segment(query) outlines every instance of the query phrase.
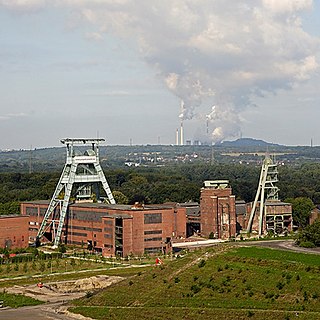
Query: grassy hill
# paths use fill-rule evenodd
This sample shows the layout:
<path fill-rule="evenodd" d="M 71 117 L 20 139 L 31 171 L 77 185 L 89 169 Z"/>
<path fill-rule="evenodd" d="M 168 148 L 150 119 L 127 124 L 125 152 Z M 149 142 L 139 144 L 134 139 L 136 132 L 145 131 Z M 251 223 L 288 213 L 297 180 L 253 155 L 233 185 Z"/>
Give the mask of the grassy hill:
<path fill-rule="evenodd" d="M 227 246 L 223 245 L 215 248 L 203 249 L 187 254 L 175 260 L 166 262 L 163 266 L 158 266 L 141 272 L 105 290 L 76 301 L 70 311 L 97 319 L 214 319 L 320 319 L 320 256 L 274 250 L 265 248 Z"/>

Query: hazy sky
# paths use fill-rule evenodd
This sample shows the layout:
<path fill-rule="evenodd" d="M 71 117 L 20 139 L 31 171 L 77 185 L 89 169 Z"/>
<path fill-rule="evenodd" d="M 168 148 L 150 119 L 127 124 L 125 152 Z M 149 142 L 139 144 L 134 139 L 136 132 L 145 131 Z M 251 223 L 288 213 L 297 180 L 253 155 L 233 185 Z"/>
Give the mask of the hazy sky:
<path fill-rule="evenodd" d="M 61 138 L 105 137 L 108 144 L 139 144 L 175 144 L 175 131 L 180 125 L 180 118 L 184 121 L 185 140 L 195 139 L 216 141 L 236 139 L 241 135 L 287 145 L 309 145 L 312 138 L 315 145 L 320 145 L 320 0 L 132 0 L 0 0 L 0 149 L 58 146 Z"/>

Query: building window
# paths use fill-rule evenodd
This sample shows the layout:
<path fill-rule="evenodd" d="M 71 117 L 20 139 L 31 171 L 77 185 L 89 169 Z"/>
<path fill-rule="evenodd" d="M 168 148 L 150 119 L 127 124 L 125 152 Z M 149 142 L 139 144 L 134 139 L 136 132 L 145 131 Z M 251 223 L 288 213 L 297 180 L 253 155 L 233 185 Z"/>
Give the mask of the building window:
<path fill-rule="evenodd" d="M 160 237 L 156 237 L 152 238 L 145 238 L 144 240 L 145 242 L 152 241 L 160 241 L 163 239 Z"/>
<path fill-rule="evenodd" d="M 158 234 L 162 234 L 162 230 L 146 230 L 148 231 L 144 231 L 144 235 Z"/>
<path fill-rule="evenodd" d="M 24 236 L 22 234 L 22 241 L 24 241 Z"/>
<path fill-rule="evenodd" d="M 162 249 L 161 247 L 152 247 L 150 248 L 145 248 L 145 253 L 159 253 L 163 250 Z"/>
<path fill-rule="evenodd" d="M 111 234 L 104 234 L 104 238 L 112 238 Z"/>
<path fill-rule="evenodd" d="M 150 214 L 144 214 L 144 224 L 153 224 L 162 223 L 162 213 L 154 213 Z"/>

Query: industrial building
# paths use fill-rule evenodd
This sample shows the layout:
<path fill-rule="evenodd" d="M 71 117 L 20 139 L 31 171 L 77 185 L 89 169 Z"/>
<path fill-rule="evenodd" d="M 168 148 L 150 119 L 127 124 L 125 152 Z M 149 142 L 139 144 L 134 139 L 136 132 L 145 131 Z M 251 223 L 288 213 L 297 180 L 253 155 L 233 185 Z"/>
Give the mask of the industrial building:
<path fill-rule="evenodd" d="M 97 252 L 101 252 L 105 256 L 116 256 L 114 255 L 126 256 L 131 254 L 138 255 L 159 252 L 165 253 L 171 251 L 171 245 L 172 239 L 186 238 L 186 227 L 187 221 L 186 216 L 187 210 L 187 206 L 175 205 L 151 205 L 149 206 L 137 204 L 132 206 L 128 205 L 107 204 L 97 203 L 75 203 L 69 205 L 68 214 L 62 232 L 61 242 L 68 244 L 87 247 L 90 247 Z M 35 242 L 40 226 L 49 205 L 49 201 L 34 201 L 21 203 L 21 214 L 29 217 L 30 242 Z M 50 227 L 44 234 L 42 240 L 51 242 L 54 238 L 56 231 L 53 223 Z M 55 215 L 59 216 L 59 207 L 56 207 Z"/>
<path fill-rule="evenodd" d="M 261 225 L 263 230 L 262 235 L 270 232 L 276 234 L 281 234 L 293 231 L 292 208 L 292 204 L 279 201 L 265 201 L 264 204 L 264 209 L 265 213 L 263 216 Z M 245 203 L 244 201 L 236 201 L 237 225 L 237 233 L 244 232 L 249 232 L 248 227 L 249 220 L 252 210 L 254 202 Z M 255 209 L 255 213 L 254 218 L 252 222 L 251 232 L 258 234 L 259 232 L 259 227 L 260 223 L 259 219 L 260 205 L 259 201 Z"/>
<path fill-rule="evenodd" d="M 205 181 L 203 187 L 200 192 L 201 232 L 202 236 L 220 239 L 228 239 L 236 236 L 236 216 L 235 197 L 232 193 L 232 189 L 229 185 L 229 181 L 225 180 L 219 180 L 215 181 Z"/>
<path fill-rule="evenodd" d="M 236 237 L 241 231 L 252 232 L 262 236 L 268 232 L 281 233 L 292 230 L 292 213 L 291 204 L 278 201 L 277 174 L 276 166 L 268 156 L 263 163 L 257 194 L 253 203 L 236 202 L 228 180 L 206 180 L 200 191 L 200 205 L 194 202 L 147 205 L 137 203 L 133 205 L 122 205 L 116 204 L 99 162 L 99 143 L 105 139 L 64 139 L 60 141 L 66 145 L 67 151 L 66 163 L 53 195 L 50 201 L 21 202 L 21 216 L 2 216 L 0 220 L 1 241 L 0 246 L 11 248 L 28 246 L 28 241 L 33 243 L 52 242 L 56 248 L 60 242 L 89 248 L 106 256 L 115 256 L 142 255 L 146 253 L 166 253 L 171 251 L 172 242 L 186 238 L 195 234 L 200 236 L 225 240 Z M 81 153 L 75 147 L 79 145 L 90 145 L 90 148 Z M 106 196 L 100 196 L 99 184 L 105 192 Z"/>
<path fill-rule="evenodd" d="M 5 248 L 9 250 L 19 248 L 25 248 L 29 246 L 29 216 L 13 215 L 0 215 L 0 248 Z"/>

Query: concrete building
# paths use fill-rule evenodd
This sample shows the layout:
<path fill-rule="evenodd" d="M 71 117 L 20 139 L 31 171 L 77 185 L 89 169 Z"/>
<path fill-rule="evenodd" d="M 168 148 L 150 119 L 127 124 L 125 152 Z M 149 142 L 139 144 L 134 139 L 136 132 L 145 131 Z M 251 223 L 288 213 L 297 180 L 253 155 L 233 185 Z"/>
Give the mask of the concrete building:
<path fill-rule="evenodd" d="M 292 209 L 292 204 L 280 201 L 266 201 L 264 204 L 265 208 L 264 210 L 265 214 L 263 217 L 262 226 L 263 234 L 270 232 L 277 234 L 281 234 L 285 232 L 290 232 L 293 230 Z M 249 219 L 253 204 L 253 202 L 248 203 L 244 203 L 244 201 L 236 201 L 237 227 L 237 231 L 239 232 L 243 231 L 247 232 L 248 224 Z M 252 224 L 252 233 L 259 233 L 259 220 L 260 202 L 258 202 L 255 211 L 256 211 L 254 217 Z"/>
<path fill-rule="evenodd" d="M 19 248 L 26 248 L 29 244 L 28 240 L 29 236 L 29 223 L 28 225 L 29 218 L 28 216 L 14 215 L 0 215 L 0 248 L 14 249 Z"/>
<path fill-rule="evenodd" d="M 236 236 L 236 221 L 235 198 L 229 185 L 229 181 L 225 180 L 217 180 L 215 181 L 205 181 L 204 186 L 200 191 L 201 235 L 205 237 L 212 237 L 222 239 L 228 239 Z"/>

